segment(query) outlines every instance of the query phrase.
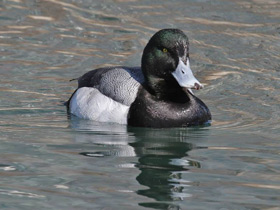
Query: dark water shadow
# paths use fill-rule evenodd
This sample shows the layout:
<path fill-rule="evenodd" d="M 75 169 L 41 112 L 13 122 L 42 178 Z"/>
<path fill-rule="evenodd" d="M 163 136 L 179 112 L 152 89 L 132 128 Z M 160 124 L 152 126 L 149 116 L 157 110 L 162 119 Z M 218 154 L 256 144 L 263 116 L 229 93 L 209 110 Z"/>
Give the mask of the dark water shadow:
<path fill-rule="evenodd" d="M 135 134 L 137 141 L 128 144 L 134 148 L 136 154 L 139 158 L 136 167 L 140 169 L 140 174 L 135 178 L 139 183 L 148 188 L 136 191 L 139 195 L 148 197 L 154 199 L 156 202 L 151 202 L 139 203 L 140 206 L 156 209 L 181 209 L 177 202 L 173 201 L 181 201 L 193 195 L 188 193 L 188 181 L 182 178 L 182 174 L 188 173 L 189 169 L 195 167 L 200 169 L 201 165 L 200 162 L 188 158 L 188 152 L 194 149 L 200 149 L 193 143 L 189 143 L 205 137 L 207 129 L 192 128 L 184 129 L 180 128 L 174 129 L 148 129 L 128 128 L 128 131 Z"/>

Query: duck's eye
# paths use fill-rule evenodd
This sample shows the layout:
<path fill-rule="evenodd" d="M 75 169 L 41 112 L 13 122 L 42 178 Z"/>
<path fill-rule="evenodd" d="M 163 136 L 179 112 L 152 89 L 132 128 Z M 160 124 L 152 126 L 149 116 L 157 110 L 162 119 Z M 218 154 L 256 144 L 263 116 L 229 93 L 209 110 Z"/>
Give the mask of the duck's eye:
<path fill-rule="evenodd" d="M 167 48 L 163 48 L 162 50 L 165 54 L 166 53 L 168 52 Z"/>

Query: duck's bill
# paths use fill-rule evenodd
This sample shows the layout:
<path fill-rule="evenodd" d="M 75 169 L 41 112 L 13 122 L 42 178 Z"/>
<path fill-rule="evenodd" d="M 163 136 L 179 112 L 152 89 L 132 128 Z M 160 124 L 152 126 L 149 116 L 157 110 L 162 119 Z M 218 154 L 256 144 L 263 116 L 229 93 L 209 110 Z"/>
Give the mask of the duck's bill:
<path fill-rule="evenodd" d="M 203 88 L 203 86 L 194 76 L 190 67 L 189 59 L 188 59 L 186 64 L 180 59 L 177 67 L 173 73 L 172 71 L 172 74 L 180 86 L 184 88 L 190 89 L 194 89 L 198 90 Z"/>

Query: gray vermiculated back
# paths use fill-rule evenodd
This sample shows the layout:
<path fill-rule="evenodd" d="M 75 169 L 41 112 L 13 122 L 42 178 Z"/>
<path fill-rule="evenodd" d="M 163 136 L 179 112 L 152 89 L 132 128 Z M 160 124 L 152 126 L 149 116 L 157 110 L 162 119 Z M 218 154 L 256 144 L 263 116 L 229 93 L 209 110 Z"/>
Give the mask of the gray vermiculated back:
<path fill-rule="evenodd" d="M 79 84 L 78 88 L 85 87 L 93 87 L 99 90 L 103 94 L 111 98 L 116 101 L 128 106 L 135 100 L 139 86 L 144 82 L 144 77 L 142 72 L 139 67 L 112 67 L 108 68 L 104 68 L 93 70 L 85 74 L 78 80 Z"/>

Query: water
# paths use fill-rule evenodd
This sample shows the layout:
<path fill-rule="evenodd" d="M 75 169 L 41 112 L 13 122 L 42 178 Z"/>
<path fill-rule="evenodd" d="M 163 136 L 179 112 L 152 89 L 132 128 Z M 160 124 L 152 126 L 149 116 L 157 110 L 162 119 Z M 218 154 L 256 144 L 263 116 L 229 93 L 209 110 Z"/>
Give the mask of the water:
<path fill-rule="evenodd" d="M 60 0 L 5 0 L 0 3 L 0 62 L 1 66 L 0 89 L 0 208 L 9 209 L 181 209 L 202 210 L 206 209 L 235 210 L 255 209 L 278 210 L 280 205 L 280 162 L 279 153 L 280 87 L 279 83 L 280 57 L 280 2 L 276 0 L 232 1 L 228 0 L 172 1 L 143 1 L 117 0 L 104 3 L 98 1 Z M 103 124 L 68 117 L 63 102 L 67 100 L 75 88 L 77 83 L 68 81 L 94 68 L 115 65 L 138 66 L 140 62 L 143 48 L 148 40 L 157 30 L 170 27 L 180 28 L 186 32 L 190 40 L 191 63 L 195 76 L 205 85 L 205 89 L 195 92 L 209 107 L 213 115 L 212 126 L 203 128 L 151 129 L 141 129 L 112 124 Z"/>

